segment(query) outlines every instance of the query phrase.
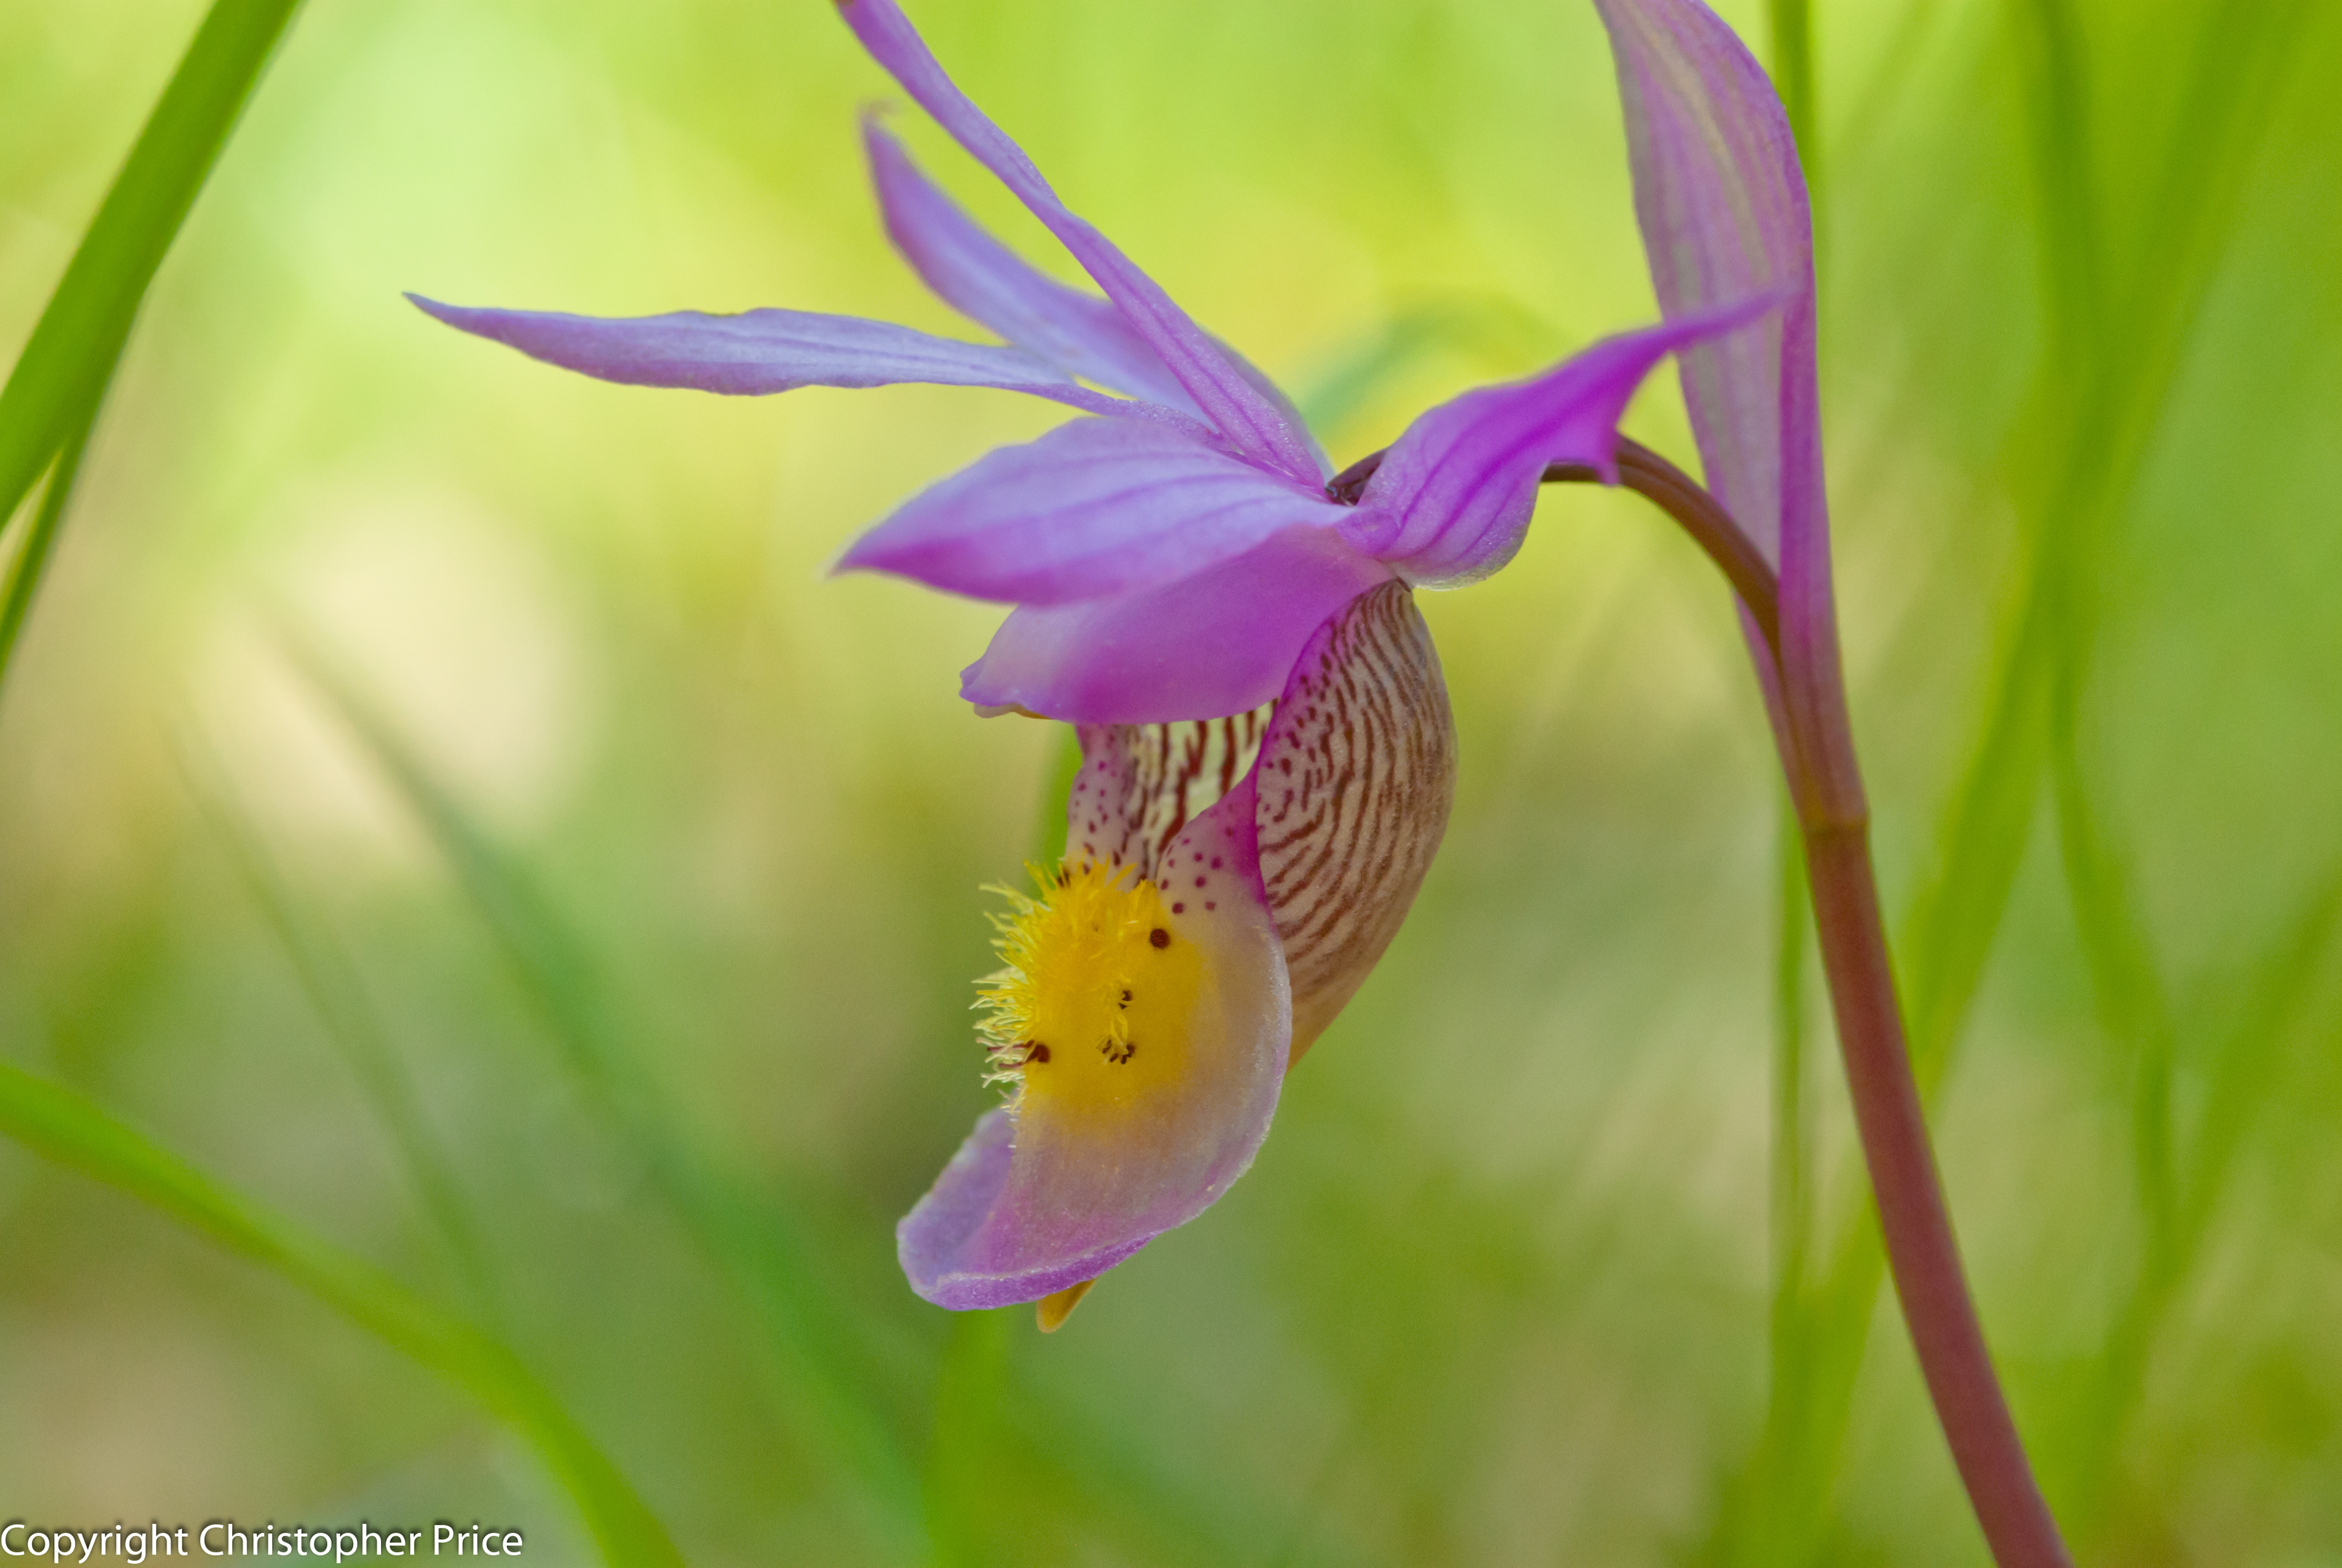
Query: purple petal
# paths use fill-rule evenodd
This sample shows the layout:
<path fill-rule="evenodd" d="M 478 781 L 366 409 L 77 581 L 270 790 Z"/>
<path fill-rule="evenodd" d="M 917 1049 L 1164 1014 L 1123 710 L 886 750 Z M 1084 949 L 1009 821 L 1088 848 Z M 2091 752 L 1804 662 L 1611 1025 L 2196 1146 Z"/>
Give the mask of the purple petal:
<path fill-rule="evenodd" d="M 866 143 L 890 237 L 933 292 L 971 319 L 1086 380 L 1159 405 L 1200 415 L 1202 412 L 1154 350 L 1112 303 L 1066 286 L 1036 270 L 979 226 L 924 175 L 874 116 L 865 116 Z M 1216 336 L 1210 342 L 1308 444 L 1319 477 L 1328 467 L 1292 402 L 1266 375 Z"/>
<path fill-rule="evenodd" d="M 928 1192 L 897 1225 L 898 1260 L 915 1291 L 925 1299 L 953 1310 L 970 1310 L 1032 1301 L 1096 1276 L 1142 1248 L 1152 1233 L 1043 1262 L 1008 1259 L 971 1265 L 969 1260 L 995 1212 L 1001 1207 L 1013 1174 L 1016 1124 L 1006 1108 L 986 1113 Z"/>
<path fill-rule="evenodd" d="M 841 13 L 870 54 L 936 121 L 1010 189 L 1064 244 L 1235 449 L 1245 456 L 1309 484 L 1322 483 L 1329 472 L 1306 431 L 1276 400 L 1266 395 L 1238 365 L 1156 284 L 1096 229 L 1067 209 L 1022 150 L 970 101 L 948 77 L 893 0 L 846 0 Z"/>
<path fill-rule="evenodd" d="M 1807 195 L 1786 115 L 1766 74 L 1730 28 L 1697 0 L 1597 0 L 1616 58 L 1641 227 L 1657 295 L 1670 319 L 1767 289 L 1788 291 L 1780 320 L 1683 355 L 1683 384 L 1708 484 L 1780 570 L 1781 706 L 1804 763 L 1849 808 L 1861 798 L 1846 726 L 1832 597 L 1817 390 L 1811 222 Z"/>
<path fill-rule="evenodd" d="M 1023 350 L 938 338 L 896 324 L 770 308 L 727 315 L 685 312 L 637 318 L 604 318 L 554 313 L 457 307 L 410 295 L 409 298 L 430 315 L 461 330 L 506 345 L 540 360 L 604 380 L 628 385 L 688 388 L 726 394 L 766 394 L 813 385 L 857 388 L 907 383 L 984 386 L 1039 395 L 1092 412 L 1129 414 L 1144 409 L 1077 385 L 1063 370 Z"/>
<path fill-rule="evenodd" d="M 1777 562 L 1789 487 L 1796 485 L 1807 508 L 1820 505 L 1817 422 L 1814 419 L 1811 236 L 1807 195 L 1785 114 L 1767 77 L 1730 28 L 1696 0 L 1596 0 L 1613 41 L 1624 103 L 1639 215 L 1656 292 L 1670 319 L 1771 290 L 1791 295 L 1782 322 L 1684 354 L 1683 382 L 1711 488 Z M 1792 410 L 1782 386 L 1791 358 L 1803 361 L 1803 407 Z"/>
<path fill-rule="evenodd" d="M 1042 274 L 981 227 L 916 167 L 899 143 L 871 116 L 864 118 L 865 143 L 886 230 L 900 252 L 933 292 L 962 315 L 1071 374 L 1113 390 L 1192 413 L 1201 412 L 1159 357 L 1109 302 L 1071 288 Z"/>
<path fill-rule="evenodd" d="M 963 674 L 963 696 L 980 706 L 1015 707 L 1080 724 L 1148 724 L 1240 714 L 1277 697 L 1305 644 L 1330 614 L 1361 593 L 1390 579 L 1390 569 L 1347 546 L 1333 530 L 1292 528 L 1249 551 L 1177 582 L 1111 598 L 1046 607 L 1019 607 L 1004 623 L 982 658 Z"/>
<path fill-rule="evenodd" d="M 1176 862 L 1178 884 L 1164 884 L 1169 949 L 1191 947 L 1203 954 L 1204 984 L 1177 1040 L 1156 1044 L 1184 1054 L 1178 1076 L 1132 1092 L 1127 1102 L 1061 1104 L 1027 1087 L 1016 1109 L 990 1112 L 897 1231 L 899 1258 L 915 1292 L 938 1305 L 965 1311 L 1036 1300 L 1104 1273 L 1158 1234 L 1199 1214 L 1249 1167 L 1273 1116 L 1289 1051 L 1290 1005 L 1284 965 L 1261 894 L 1253 831 L 1254 793 L 1248 779 L 1187 827 L 1165 854 L 1166 868 Z"/>
<path fill-rule="evenodd" d="M 1247 551 L 1291 526 L 1313 524 L 1330 529 L 1348 514 L 1324 496 L 1162 425 L 1125 419 L 1084 419 L 1062 426 L 1028 444 L 999 449 L 920 494 L 848 547 L 837 569 L 878 569 L 974 597 L 1044 606 L 1101 598 L 1184 577 Z"/>
<path fill-rule="evenodd" d="M 1776 296 L 1763 296 L 1601 342 L 1547 372 L 1521 382 L 1470 391 L 1420 415 L 1391 447 L 1342 531 L 1354 546 L 1396 567 L 1413 583 L 1450 586 L 1488 575 L 1511 559 L 1530 520 L 1544 467 L 1556 462 L 1588 464 L 1615 484 L 1616 426 L 1627 403 L 1649 370 L 1666 354 L 1746 325 L 1780 303 Z"/>

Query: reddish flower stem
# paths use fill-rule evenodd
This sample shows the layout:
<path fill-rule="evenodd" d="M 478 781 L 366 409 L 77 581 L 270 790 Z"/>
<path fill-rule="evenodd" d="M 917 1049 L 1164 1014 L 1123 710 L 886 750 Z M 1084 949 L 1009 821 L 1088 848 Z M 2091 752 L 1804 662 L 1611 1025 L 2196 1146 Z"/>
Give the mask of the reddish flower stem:
<path fill-rule="evenodd" d="M 1853 1105 L 1897 1295 L 1942 1430 L 1998 1568 L 2070 1568 L 2071 1559 L 2038 1488 L 1992 1363 L 1967 1281 L 1911 1065 L 1869 853 L 1867 815 L 1826 816 L 1795 786 L 1817 927 Z M 1780 667 L 1778 584 L 1776 571 L 1706 487 L 1658 454 L 1622 435 L 1616 452 L 1616 483 L 1651 500 L 1678 523 L 1726 575 Z M 1356 504 L 1384 455 L 1376 452 L 1350 467 L 1326 486 L 1329 499 Z M 1556 464 L 1543 474 L 1546 483 L 1600 482 L 1604 477 L 1589 465 Z M 1790 743 L 1777 726 L 1785 769 L 1794 787 L 1802 772 Z"/>
<path fill-rule="evenodd" d="M 1966 1278 L 1910 1064 L 1869 854 L 1867 824 L 1805 824 L 1803 834 L 1817 927 L 1849 1087 L 1897 1296 L 1945 1434 L 1995 1560 L 2003 1568 L 2067 1568 L 2071 1562 L 2033 1474 L 1995 1372 Z"/>
<path fill-rule="evenodd" d="M 2034 1476 L 1996 1373 L 1966 1278 L 1910 1061 L 1869 852 L 1867 817 L 1827 821 L 1801 806 L 1801 826 L 1817 927 L 1854 1110 L 1897 1295 L 1942 1429 L 1986 1539 L 1999 1568 L 2070 1568 L 2071 1560 Z M 1678 522 L 1725 573 L 1779 661 L 1777 580 L 1721 505 L 1697 483 L 1650 450 L 1621 437 L 1617 459 L 1620 484 L 1650 499 Z M 1545 474 L 1549 483 L 1596 480 L 1591 469 L 1556 464 Z M 1797 758 L 1784 754 L 1784 767 L 1797 778 Z"/>

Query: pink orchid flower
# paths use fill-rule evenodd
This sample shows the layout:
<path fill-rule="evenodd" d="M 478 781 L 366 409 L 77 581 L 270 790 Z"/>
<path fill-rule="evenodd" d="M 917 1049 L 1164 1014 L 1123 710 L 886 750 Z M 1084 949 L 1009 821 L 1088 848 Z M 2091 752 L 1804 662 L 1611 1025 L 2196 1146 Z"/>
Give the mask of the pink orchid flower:
<path fill-rule="evenodd" d="M 969 703 L 1075 723 L 1085 758 L 1068 803 L 1068 854 L 1001 924 L 1005 969 L 986 983 L 985 1050 L 992 1078 L 1010 1085 L 898 1229 L 901 1262 L 916 1292 L 949 1309 L 1040 1301 L 1049 1327 L 1097 1275 L 1208 1206 L 1247 1168 L 1266 1135 L 1286 1070 L 1350 999 L 1396 934 L 1442 836 L 1452 794 L 1456 744 L 1438 661 L 1412 594 L 1475 582 L 1513 557 L 1550 465 L 1616 478 L 1617 420 L 1640 382 L 1666 355 L 1759 321 L 1782 297 L 1761 287 L 1602 343 L 1536 376 L 1468 392 L 1420 415 L 1375 464 L 1337 480 L 1289 402 L 1062 200 L 1019 148 L 952 83 L 893 0 L 849 0 L 843 17 L 907 94 L 1034 213 L 1097 285 L 1104 297 L 1061 285 L 1011 253 L 927 181 L 876 121 L 865 123 L 866 147 L 889 236 L 926 285 L 1001 344 L 946 340 L 889 323 L 776 309 L 613 319 L 417 304 L 443 322 L 606 381 L 746 394 L 913 382 L 1004 388 L 1058 401 L 1084 414 L 1034 441 L 997 450 L 916 496 L 847 548 L 837 568 L 876 570 L 1014 608 L 961 684 Z"/>

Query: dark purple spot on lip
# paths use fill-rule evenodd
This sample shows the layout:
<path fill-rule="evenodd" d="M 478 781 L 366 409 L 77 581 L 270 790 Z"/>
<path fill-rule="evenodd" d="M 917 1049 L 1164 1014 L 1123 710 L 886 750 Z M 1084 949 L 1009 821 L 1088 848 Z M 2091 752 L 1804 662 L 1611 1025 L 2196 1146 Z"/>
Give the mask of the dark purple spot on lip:
<path fill-rule="evenodd" d="M 1206 885 L 1207 880 L 1205 876 L 1198 876 L 1196 880 L 1196 885 L 1200 888 Z"/>
<path fill-rule="evenodd" d="M 1165 928 L 1156 927 L 1150 933 L 1149 941 L 1154 947 L 1160 949 L 1168 947 L 1170 940 L 1170 934 Z"/>
<path fill-rule="evenodd" d="M 1206 911 L 1216 911 L 1216 902 L 1207 901 L 1206 904 Z"/>
<path fill-rule="evenodd" d="M 1218 869 L 1222 867 L 1223 862 L 1222 857 L 1217 856 L 1214 856 L 1210 863 L 1212 869 Z"/>
<path fill-rule="evenodd" d="M 1172 912 L 1176 914 L 1185 914 L 1185 906 L 1184 903 L 1175 903 L 1172 908 Z"/>

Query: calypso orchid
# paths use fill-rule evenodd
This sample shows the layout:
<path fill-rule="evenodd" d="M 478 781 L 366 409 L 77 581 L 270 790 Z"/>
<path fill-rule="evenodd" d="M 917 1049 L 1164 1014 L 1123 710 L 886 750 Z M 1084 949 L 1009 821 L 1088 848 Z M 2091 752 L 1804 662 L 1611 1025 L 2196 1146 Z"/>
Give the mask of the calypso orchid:
<path fill-rule="evenodd" d="M 837 562 L 1015 606 L 961 686 L 972 704 L 1075 723 L 1084 755 L 1068 803 L 1067 854 L 1000 924 L 1005 969 L 983 984 L 989 1074 L 1011 1085 L 897 1230 L 903 1268 L 919 1294 L 952 1309 L 1037 1301 L 1049 1328 L 1100 1273 L 1210 1204 L 1251 1164 L 1289 1067 L 1349 1000 L 1399 928 L 1446 826 L 1456 749 L 1438 663 L 1412 594 L 1483 578 L 1512 558 L 1546 479 L 1623 481 L 1672 514 L 1713 557 L 1736 592 L 1802 834 L 1819 943 L 1884 1241 L 1919 1363 L 1985 1536 L 2003 1568 L 2067 1563 L 2000 1390 L 1965 1279 L 1906 1045 L 1867 848 L 1867 819 L 1837 651 L 1821 451 L 1810 213 L 1794 138 L 1766 73 L 1702 0 L 1596 0 L 1616 59 L 1640 225 L 1665 324 L 1606 340 L 1536 377 L 1466 393 L 1422 414 L 1391 446 L 1336 476 L 1289 403 L 1059 198 L 1020 149 L 958 90 L 892 0 L 841 0 L 846 24 L 917 105 L 1019 198 L 1099 286 L 1103 298 L 1056 284 L 1013 255 L 932 186 L 875 121 L 864 136 L 888 235 L 933 292 L 1004 342 L 971 345 L 881 322 L 779 310 L 613 320 L 418 304 L 445 323 L 608 381 L 740 394 L 917 382 L 1005 388 L 1058 401 L 1086 415 L 939 482 L 855 542 Z M 1676 355 L 1707 488 L 1620 435 L 1616 425 L 1636 385 L 1668 355 Z"/>
<path fill-rule="evenodd" d="M 1087 415 L 987 456 L 915 497 L 847 548 L 837 568 L 877 570 L 1015 608 L 961 684 L 971 704 L 1075 723 L 1084 758 L 1069 797 L 1066 857 L 999 924 L 1006 966 L 982 990 L 989 1075 L 1010 1085 L 899 1229 L 901 1260 L 915 1291 L 956 1310 L 1040 1300 L 1050 1327 L 1097 1275 L 1213 1203 L 1249 1164 L 1266 1133 L 1285 1073 L 1348 1002 L 1398 930 L 1446 824 L 1456 750 L 1440 666 L 1411 592 L 1468 584 L 1502 567 L 1517 550 L 1548 466 L 1616 476 L 1616 424 L 1637 385 L 1667 354 L 1749 326 L 1777 303 L 1766 290 L 1599 344 L 1538 376 L 1470 392 L 1421 415 L 1374 464 L 1336 480 L 1293 407 L 1261 374 L 1206 334 L 1097 230 L 1067 209 L 1019 148 L 963 95 L 892 0 L 849 0 L 843 17 L 913 99 L 1026 204 L 1102 288 L 1104 299 L 1051 281 L 985 232 L 920 173 L 874 118 L 864 139 L 888 235 L 931 290 L 1006 344 L 947 341 L 887 323 L 781 310 L 616 320 L 418 304 L 446 323 L 603 380 L 739 394 L 918 382 L 1006 388 L 1056 400 Z"/>

